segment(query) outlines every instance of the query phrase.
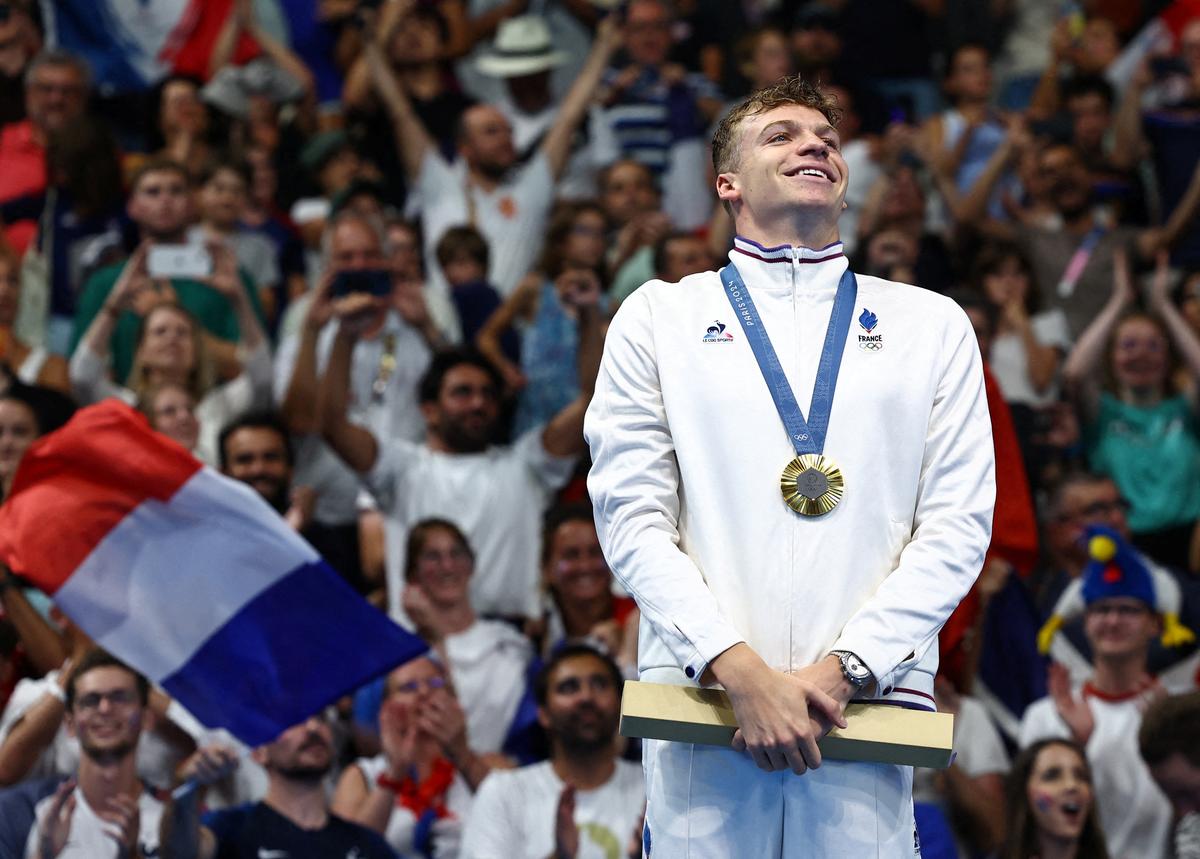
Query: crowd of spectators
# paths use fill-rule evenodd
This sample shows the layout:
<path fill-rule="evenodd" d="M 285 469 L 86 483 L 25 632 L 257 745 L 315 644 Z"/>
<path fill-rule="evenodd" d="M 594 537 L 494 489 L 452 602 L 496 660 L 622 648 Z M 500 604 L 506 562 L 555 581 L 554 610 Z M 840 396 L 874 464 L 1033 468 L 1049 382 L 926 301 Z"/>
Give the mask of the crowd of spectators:
<path fill-rule="evenodd" d="M 239 855 L 573 857 L 641 855 L 642 784 L 637 745 L 615 737 L 621 679 L 635 677 L 639 612 L 605 564 L 587 500 L 583 425 L 612 313 L 646 280 L 676 281 L 723 264 L 733 240 L 731 219 L 715 199 L 709 140 L 716 121 L 748 92 L 799 72 L 836 95 L 843 113 L 837 136 L 851 176 L 840 240 L 854 270 L 952 295 L 972 319 L 982 352 L 996 444 L 998 493 L 993 543 L 977 585 L 942 631 L 938 707 L 956 714 L 956 763 L 914 780 L 924 857 L 1200 857 L 1200 652 L 1189 635 L 1200 623 L 1200 2 L 989 0 L 231 0 L 200 76 L 172 74 L 147 91 L 119 94 L 82 59 L 52 43 L 43 2 L 2 0 L 0 35 L 0 492 L 7 494 L 24 450 L 80 407 L 114 396 L 139 409 L 153 428 L 259 494 L 371 603 L 429 641 L 432 650 L 256 750 L 209 729 L 92 642 L 46 598 L 0 568 L 0 856 Z"/>

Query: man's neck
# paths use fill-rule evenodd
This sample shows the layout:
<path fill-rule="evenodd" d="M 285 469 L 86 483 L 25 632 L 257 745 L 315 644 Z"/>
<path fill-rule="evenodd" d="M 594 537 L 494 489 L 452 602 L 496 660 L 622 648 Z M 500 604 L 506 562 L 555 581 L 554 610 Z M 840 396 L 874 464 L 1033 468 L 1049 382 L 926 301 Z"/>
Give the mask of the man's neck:
<path fill-rule="evenodd" d="M 616 758 L 612 745 L 601 748 L 590 754 L 567 753 L 556 743 L 556 749 L 551 762 L 555 774 L 566 784 L 580 790 L 591 790 L 604 786 L 612 777 L 616 768 Z"/>
<path fill-rule="evenodd" d="M 81 757 L 78 772 L 78 785 L 90 807 L 98 811 L 105 811 L 109 800 L 119 795 L 124 795 L 136 798 L 141 794 L 142 786 L 137 774 L 136 758 L 135 751 L 132 750 L 113 763 L 101 763 L 90 758 L 86 752 Z"/>
<path fill-rule="evenodd" d="M 1095 659 L 1094 672 L 1090 682 L 1095 690 L 1106 695 L 1123 696 L 1139 691 L 1148 679 L 1145 652 L 1122 657 L 1110 657 Z"/>
<path fill-rule="evenodd" d="M 497 178 L 481 171 L 474 166 L 468 165 L 468 171 L 470 184 L 478 187 L 487 193 L 493 193 L 502 183 L 502 178 Z"/>
<path fill-rule="evenodd" d="M 428 101 L 441 94 L 443 87 L 442 72 L 437 62 L 427 62 L 404 67 L 400 73 L 402 83 L 405 89 L 410 95 L 422 101 Z"/>
<path fill-rule="evenodd" d="M 1089 207 L 1080 212 L 1072 214 L 1063 213 L 1063 222 L 1065 230 L 1070 233 L 1076 235 L 1083 235 L 1093 228 L 1094 224 L 1094 216 Z"/>
<path fill-rule="evenodd" d="M 737 223 L 737 235 L 769 248 L 785 245 L 814 249 L 821 249 L 840 240 L 836 219 L 831 220 L 826 213 L 799 212 L 793 219 L 775 218 L 764 218 L 770 223 L 758 223 L 754 217 L 747 218 L 745 223 Z"/>
<path fill-rule="evenodd" d="M 325 826 L 329 818 L 323 781 L 303 781 L 284 778 L 271 772 L 267 793 L 263 802 L 301 829 L 308 830 L 319 830 Z"/>

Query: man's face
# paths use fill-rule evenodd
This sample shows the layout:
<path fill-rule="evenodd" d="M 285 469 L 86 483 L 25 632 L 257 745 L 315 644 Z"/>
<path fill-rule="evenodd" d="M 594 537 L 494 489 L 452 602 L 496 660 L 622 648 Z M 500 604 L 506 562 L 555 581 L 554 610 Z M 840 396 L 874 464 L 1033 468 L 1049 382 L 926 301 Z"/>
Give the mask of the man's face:
<path fill-rule="evenodd" d="M 145 236 L 157 241 L 167 241 L 175 239 L 188 223 L 191 209 L 187 182 L 179 172 L 172 170 L 158 170 L 144 174 L 130 196 L 127 206 L 130 217 L 140 228 Z"/>
<path fill-rule="evenodd" d="M 37 69 L 26 87 L 26 111 L 34 126 L 44 133 L 54 132 L 62 128 L 71 120 L 82 114 L 87 94 L 83 78 L 73 66 L 46 65 Z"/>
<path fill-rule="evenodd" d="M 1098 93 L 1087 92 L 1067 99 L 1067 110 L 1071 117 L 1074 144 L 1082 149 L 1091 152 L 1099 151 L 1102 146 L 1103 139 L 1111 124 L 1111 112 L 1105 98 Z"/>
<path fill-rule="evenodd" d="M 736 218 L 760 225 L 783 220 L 793 223 L 800 212 L 821 213 L 834 225 L 842 208 L 848 183 L 848 169 L 840 151 L 840 138 L 823 114 L 814 108 L 798 105 L 785 105 L 748 118 L 741 124 L 737 165 L 732 171 L 717 176 L 718 197 L 733 206 Z"/>
<path fill-rule="evenodd" d="M 1200 813 L 1200 767 L 1193 764 L 1181 753 L 1177 752 L 1165 760 L 1149 768 L 1152 776 L 1159 787 L 1171 803 L 1177 817 L 1181 817 L 1188 814 Z"/>
<path fill-rule="evenodd" d="M 1050 548 L 1055 557 L 1073 560 L 1079 566 L 1088 563 L 1087 549 L 1084 543 L 1084 526 L 1091 524 L 1106 525 L 1128 540 L 1129 532 L 1126 517 L 1128 505 L 1113 482 L 1109 480 L 1099 480 L 1093 483 L 1085 483 L 1072 485 L 1063 491 L 1058 514 L 1051 519 L 1047 532 Z"/>
<path fill-rule="evenodd" d="M 74 702 L 67 719 L 68 729 L 79 741 L 82 752 L 97 763 L 113 763 L 134 752 L 142 729 L 145 712 L 139 696 L 136 678 L 129 670 L 116 666 L 102 666 L 88 671 L 76 679 Z"/>
<path fill-rule="evenodd" d="M 311 783 L 318 782 L 328 773 L 334 762 L 332 734 L 329 724 L 322 715 L 316 715 L 284 731 L 275 741 L 255 750 L 254 757 L 267 770 L 288 780 Z"/>
<path fill-rule="evenodd" d="M 791 40 L 800 68 L 813 70 L 826 67 L 834 63 L 842 53 L 842 44 L 840 36 L 837 31 L 823 23 L 816 23 L 795 29 L 792 33 Z"/>
<path fill-rule="evenodd" d="M 697 237 L 689 236 L 671 239 L 665 249 L 665 271 L 657 274 L 664 281 L 674 283 L 691 274 L 707 271 L 713 266 L 705 242 Z"/>
<path fill-rule="evenodd" d="M 463 137 L 460 143 L 460 151 L 470 167 L 498 181 L 514 164 L 517 156 L 510 124 L 505 116 L 497 109 L 489 105 L 477 105 L 468 109 L 463 118 Z"/>
<path fill-rule="evenodd" d="M 666 9 L 661 3 L 635 0 L 628 7 L 624 29 L 624 41 L 626 50 L 631 60 L 637 65 L 659 67 L 666 62 L 671 48 L 671 19 Z"/>
<path fill-rule="evenodd" d="M 462 453 L 481 452 L 491 442 L 499 412 L 499 396 L 491 376 L 481 368 L 468 364 L 461 364 L 450 369 L 443 377 L 438 399 L 434 402 L 423 404 L 422 410 L 429 428 L 453 452 Z"/>
<path fill-rule="evenodd" d="M 1150 644 L 1162 631 L 1158 615 L 1142 601 L 1131 597 L 1114 597 L 1094 601 L 1085 609 L 1084 634 L 1092 649 L 1094 660 L 1109 659 L 1126 659 L 1140 655 L 1145 656 Z"/>
<path fill-rule="evenodd" d="M 603 661 L 598 657 L 582 654 L 564 660 L 553 671 L 548 679 L 546 703 L 539 710 L 539 723 L 568 751 L 591 752 L 613 744 L 618 724 L 619 706 L 619 693 L 613 677 Z"/>
<path fill-rule="evenodd" d="M 222 229 L 229 229 L 235 226 L 241 216 L 247 200 L 247 186 L 243 178 L 236 170 L 222 169 L 216 171 L 202 187 L 199 193 L 201 217 Z"/>
<path fill-rule="evenodd" d="M 288 508 L 292 469 L 288 462 L 286 442 L 277 431 L 269 427 L 244 427 L 230 434 L 225 441 L 226 468 L 225 474 L 252 487 L 277 511 L 282 513 Z"/>
<path fill-rule="evenodd" d="M 371 269 L 380 269 L 386 267 L 379 240 L 375 232 L 366 223 L 353 219 L 347 219 L 337 224 L 330 238 L 330 264 L 334 271 L 351 271 Z"/>
<path fill-rule="evenodd" d="M 1038 166 L 1040 172 L 1047 185 L 1051 203 L 1065 217 L 1076 217 L 1086 212 L 1091 201 L 1090 184 L 1085 166 L 1077 153 L 1071 147 L 1057 146 L 1044 151 Z"/>
<path fill-rule="evenodd" d="M 625 225 L 636 215 L 655 210 L 658 203 L 658 196 L 650 171 L 644 166 L 636 162 L 624 161 L 613 166 L 607 173 L 602 190 L 602 204 L 613 223 L 619 226 Z"/>

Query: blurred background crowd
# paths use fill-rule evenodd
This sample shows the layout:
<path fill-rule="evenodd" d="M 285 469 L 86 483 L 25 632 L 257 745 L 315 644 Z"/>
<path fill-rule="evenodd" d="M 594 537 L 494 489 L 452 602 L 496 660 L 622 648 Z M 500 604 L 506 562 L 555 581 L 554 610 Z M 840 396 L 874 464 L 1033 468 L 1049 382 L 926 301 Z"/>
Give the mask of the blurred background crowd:
<path fill-rule="evenodd" d="M 636 676 L 637 609 L 604 564 L 587 501 L 582 425 L 611 315 L 647 279 L 675 280 L 725 264 L 734 226 L 715 198 L 709 139 L 723 112 L 753 90 L 800 73 L 836 95 L 843 113 L 837 134 L 851 177 L 840 237 L 853 270 L 953 295 L 973 320 L 984 361 L 996 446 L 998 495 L 992 548 L 977 585 L 942 632 L 938 707 L 957 714 L 957 761 L 947 772 L 917 772 L 916 795 L 924 856 L 1200 857 L 1200 709 L 1200 657 L 1187 630 L 1200 630 L 1200 2 L 1154 0 L 274 0 L 0 1 L 0 484 L 6 494 L 25 448 L 81 407 L 114 396 L 140 409 L 154 428 L 263 496 L 365 597 L 434 644 L 434 653 L 349 698 L 309 733 L 329 743 L 333 812 L 381 833 L 400 856 L 518 856 L 638 855 L 641 797 L 637 744 L 614 743 L 619 678 Z M 0 583 L 0 807 L 25 811 L 0 815 L 0 855 L 23 855 L 34 808 L 87 758 L 86 717 L 118 705 L 72 694 L 90 643 L 50 602 L 7 573 Z M 157 788 L 200 766 L 211 734 L 155 692 L 144 704 L 158 714 L 139 742 L 138 773 Z M 209 809 L 259 801 L 285 766 L 258 752 L 205 796 Z"/>

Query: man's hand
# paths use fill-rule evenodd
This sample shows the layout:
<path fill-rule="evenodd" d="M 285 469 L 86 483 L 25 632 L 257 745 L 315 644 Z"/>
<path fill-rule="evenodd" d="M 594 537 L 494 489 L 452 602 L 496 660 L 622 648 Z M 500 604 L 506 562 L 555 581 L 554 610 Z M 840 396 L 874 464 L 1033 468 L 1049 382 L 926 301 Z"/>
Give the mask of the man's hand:
<path fill-rule="evenodd" d="M 71 823 L 76 804 L 74 793 L 76 782 L 74 778 L 64 781 L 55 791 L 46 815 L 39 825 L 38 856 L 42 859 L 55 859 L 65 846 L 70 833 Z"/>
<path fill-rule="evenodd" d="M 449 759 L 457 764 L 461 764 L 470 754 L 469 744 L 467 739 L 466 716 L 456 697 L 446 689 L 432 691 L 418 711 L 418 725 L 422 731 L 436 739 Z"/>
<path fill-rule="evenodd" d="M 565 786 L 557 804 L 555 827 L 555 850 L 552 859 L 575 859 L 579 848 L 579 830 L 574 821 L 575 805 L 575 787 Z"/>
<path fill-rule="evenodd" d="M 817 742 L 833 726 L 846 727 L 842 709 L 853 693 L 845 693 L 836 681 L 848 686 L 839 665 L 831 669 L 828 658 L 789 675 L 770 668 L 743 642 L 722 653 L 711 665 L 713 674 L 727 689 L 739 725 L 732 742 L 733 749 L 749 751 L 758 767 L 766 771 L 776 771 L 789 768 L 798 775 L 822 764 Z M 830 694 L 829 688 L 839 691 L 842 701 Z"/>
<path fill-rule="evenodd" d="M 1059 714 L 1070 730 L 1074 739 L 1082 745 L 1086 745 L 1095 727 L 1094 717 L 1086 700 L 1073 694 L 1068 668 L 1059 663 L 1051 663 L 1048 675 L 1048 689 Z"/>
<path fill-rule="evenodd" d="M 119 859 L 128 859 L 137 855 L 140 829 L 140 810 L 136 799 L 123 793 L 108 800 L 105 806 L 97 811 L 97 815 L 103 822 L 103 829 L 106 835 L 117 841 Z"/>
<path fill-rule="evenodd" d="M 317 494 L 315 489 L 309 486 L 299 485 L 292 488 L 290 496 L 290 505 L 283 518 L 293 530 L 297 532 L 303 531 L 311 523 L 315 509 Z"/>
<path fill-rule="evenodd" d="M 410 708 L 406 703 L 396 700 L 385 700 L 380 712 L 380 730 L 381 746 L 388 764 L 388 775 L 394 779 L 401 780 L 408 776 L 415 758 L 415 749 L 417 730 L 417 725 Z"/>
<path fill-rule="evenodd" d="M 238 273 L 236 256 L 228 246 L 222 243 L 211 242 L 206 245 L 212 259 L 213 273 L 207 280 L 209 286 L 232 303 L 237 302 L 244 293 Z"/>
<path fill-rule="evenodd" d="M 415 625 L 419 635 L 430 643 L 435 643 L 443 637 L 443 633 L 439 624 L 440 614 L 420 584 L 408 583 L 402 592 L 402 606 L 405 612 Z"/>
<path fill-rule="evenodd" d="M 201 747 L 182 764 L 177 772 L 177 778 L 181 783 L 190 782 L 200 787 L 208 786 L 222 780 L 238 768 L 239 762 L 236 752 L 228 747 L 215 744 Z"/>
<path fill-rule="evenodd" d="M 381 315 L 385 310 L 384 300 L 365 293 L 352 293 L 333 301 L 333 312 L 341 324 L 340 331 L 354 340 L 358 339 L 377 324 Z"/>
<path fill-rule="evenodd" d="M 337 273 L 331 268 L 327 268 L 320 277 L 311 295 L 304 319 L 304 325 L 315 334 L 320 332 L 333 316 L 334 312 L 333 302 L 331 296 L 332 285 Z"/>

